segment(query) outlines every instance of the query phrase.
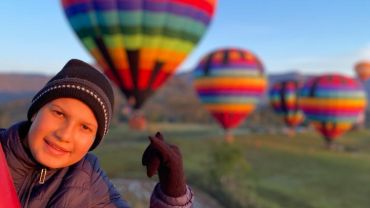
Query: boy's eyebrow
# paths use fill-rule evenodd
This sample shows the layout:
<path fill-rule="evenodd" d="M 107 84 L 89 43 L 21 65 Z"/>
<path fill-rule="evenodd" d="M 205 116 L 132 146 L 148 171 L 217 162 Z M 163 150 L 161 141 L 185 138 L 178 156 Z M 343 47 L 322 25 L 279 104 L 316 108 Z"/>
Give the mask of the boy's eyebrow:
<path fill-rule="evenodd" d="M 56 107 L 63 109 L 62 107 L 57 104 L 51 102 L 50 101 L 49 106 Z"/>
<path fill-rule="evenodd" d="M 88 122 L 85 121 L 82 123 L 90 127 L 96 127 L 97 129 L 97 125 L 92 124 L 94 123 L 90 123 L 87 121 Z"/>

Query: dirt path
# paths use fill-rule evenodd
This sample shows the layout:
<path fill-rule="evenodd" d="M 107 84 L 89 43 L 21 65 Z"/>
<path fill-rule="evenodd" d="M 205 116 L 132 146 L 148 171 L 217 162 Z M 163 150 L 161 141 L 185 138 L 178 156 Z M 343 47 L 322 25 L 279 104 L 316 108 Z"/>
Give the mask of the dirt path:
<path fill-rule="evenodd" d="M 148 180 L 121 179 L 112 179 L 112 181 L 116 187 L 120 192 L 124 199 L 126 199 L 130 205 L 134 208 L 149 208 L 148 204 L 150 197 L 152 191 L 155 184 L 155 182 Z M 195 195 L 195 199 L 194 208 L 223 208 L 214 199 L 205 193 L 199 190 L 193 188 Z"/>

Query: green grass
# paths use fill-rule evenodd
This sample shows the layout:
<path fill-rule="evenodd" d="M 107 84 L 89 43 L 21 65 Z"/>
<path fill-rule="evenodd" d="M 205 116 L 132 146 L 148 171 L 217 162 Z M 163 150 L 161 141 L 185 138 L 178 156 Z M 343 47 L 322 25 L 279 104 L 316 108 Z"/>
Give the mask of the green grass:
<path fill-rule="evenodd" d="M 169 142 L 178 145 L 183 153 L 185 170 L 190 184 L 207 192 L 216 198 L 226 207 L 242 207 L 291 208 L 346 208 L 350 207 L 361 208 L 370 207 L 370 147 L 370 132 L 365 130 L 350 132 L 340 138 L 335 142 L 342 148 L 338 150 L 328 150 L 324 148 L 324 142 L 316 132 L 310 131 L 297 134 L 293 139 L 282 134 L 255 133 L 239 130 L 234 144 L 230 145 L 223 143 L 223 133 L 217 126 L 212 126 L 160 124 L 152 124 L 146 132 L 133 132 L 123 125 L 113 127 L 103 144 L 95 151 L 99 156 L 103 167 L 111 177 L 140 178 L 146 178 L 145 170 L 141 163 L 142 154 L 148 144 L 147 135 L 153 135 L 157 131 L 161 131 Z"/>

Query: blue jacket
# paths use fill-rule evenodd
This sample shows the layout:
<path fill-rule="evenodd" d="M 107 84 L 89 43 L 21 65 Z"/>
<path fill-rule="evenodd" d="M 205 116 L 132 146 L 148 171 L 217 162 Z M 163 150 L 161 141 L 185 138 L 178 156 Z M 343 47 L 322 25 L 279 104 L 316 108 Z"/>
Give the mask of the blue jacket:
<path fill-rule="evenodd" d="M 120 207 L 125 208 L 130 206 L 122 198 L 99 165 L 97 158 L 93 154 L 89 153 L 77 163 L 68 167 L 60 169 L 49 169 L 44 167 L 35 161 L 29 151 L 22 144 L 22 140 L 28 132 L 29 126 L 28 122 L 22 122 L 12 126 L 8 130 L 2 129 L 0 132 L 0 139 L 14 183 L 18 196 L 23 207 L 39 208 L 46 207 L 60 207 L 71 208 L 76 207 L 80 208 L 85 207 Z M 157 184 L 152 194 L 150 202 L 150 207 L 162 208 L 181 207 L 192 207 L 193 195 L 189 187 L 185 195 L 177 198 L 169 197 L 163 194 Z"/>

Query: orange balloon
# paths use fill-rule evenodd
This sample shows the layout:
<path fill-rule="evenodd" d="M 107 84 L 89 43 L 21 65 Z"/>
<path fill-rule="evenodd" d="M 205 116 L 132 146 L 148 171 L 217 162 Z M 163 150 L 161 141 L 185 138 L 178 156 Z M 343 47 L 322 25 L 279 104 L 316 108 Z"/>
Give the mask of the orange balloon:
<path fill-rule="evenodd" d="M 369 79 L 370 77 L 370 61 L 360 61 L 355 65 L 354 69 L 358 77 L 361 81 L 365 81 Z"/>

